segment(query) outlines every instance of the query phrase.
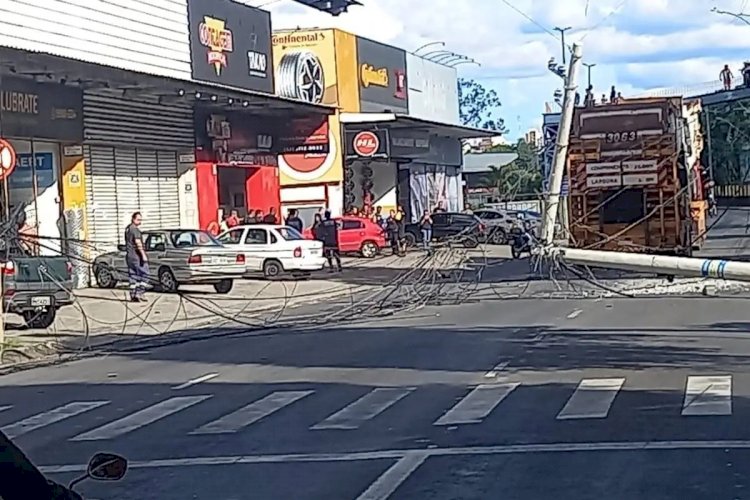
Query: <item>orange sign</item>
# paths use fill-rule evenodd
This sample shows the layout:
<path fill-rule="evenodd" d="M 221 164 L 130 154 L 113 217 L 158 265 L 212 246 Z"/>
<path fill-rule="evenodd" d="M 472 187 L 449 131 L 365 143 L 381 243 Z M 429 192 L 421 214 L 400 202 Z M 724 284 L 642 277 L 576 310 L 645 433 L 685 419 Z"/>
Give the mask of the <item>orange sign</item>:
<path fill-rule="evenodd" d="M 199 29 L 200 43 L 208 48 L 208 62 L 213 65 L 217 76 L 221 75 L 222 68 L 227 66 L 227 53 L 233 52 L 233 33 L 225 27 L 226 23 L 222 20 L 204 16 L 204 22 L 200 24 Z"/>
<path fill-rule="evenodd" d="M 16 166 L 16 158 L 17 160 L 16 152 L 11 144 L 7 141 L 3 139 L 0 139 L 0 180 L 6 179 L 13 171 Z"/>
<path fill-rule="evenodd" d="M 380 141 L 378 137 L 375 133 L 368 131 L 362 131 L 357 133 L 353 140 L 353 148 L 355 153 L 363 157 L 371 157 L 377 152 L 380 146 Z"/>

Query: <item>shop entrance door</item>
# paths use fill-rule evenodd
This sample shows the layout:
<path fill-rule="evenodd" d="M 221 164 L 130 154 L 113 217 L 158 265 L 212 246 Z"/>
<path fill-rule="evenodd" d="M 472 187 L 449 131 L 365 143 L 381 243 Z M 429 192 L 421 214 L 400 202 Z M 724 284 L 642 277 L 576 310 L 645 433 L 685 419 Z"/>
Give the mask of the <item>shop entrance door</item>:
<path fill-rule="evenodd" d="M 248 215 L 247 210 L 247 189 L 246 184 L 251 170 L 247 168 L 226 166 L 217 166 L 217 181 L 219 204 L 219 209 L 226 215 L 230 214 L 232 210 L 236 210 L 240 218 L 244 218 Z"/>
<path fill-rule="evenodd" d="M 10 213 L 17 209 L 22 210 L 26 218 L 27 231 L 40 235 L 35 250 L 41 255 L 53 255 L 61 253 L 64 222 L 62 218 L 61 203 L 61 192 L 59 184 L 60 170 L 60 144 L 55 142 L 10 139 L 17 153 L 17 166 L 8 178 L 8 199 Z"/>

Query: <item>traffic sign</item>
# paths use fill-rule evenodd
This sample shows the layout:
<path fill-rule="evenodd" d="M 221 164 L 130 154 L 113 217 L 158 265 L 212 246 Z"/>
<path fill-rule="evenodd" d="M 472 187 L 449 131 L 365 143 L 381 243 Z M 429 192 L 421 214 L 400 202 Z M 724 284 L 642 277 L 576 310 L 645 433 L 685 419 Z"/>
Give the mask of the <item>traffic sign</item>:
<path fill-rule="evenodd" d="M 0 138 L 0 180 L 7 178 L 12 173 L 16 166 L 17 155 L 12 145 L 6 140 Z"/>
<path fill-rule="evenodd" d="M 378 150 L 380 146 L 380 141 L 377 135 L 370 131 L 361 131 L 355 135 L 353 141 L 353 149 L 356 154 L 363 157 L 372 157 Z"/>

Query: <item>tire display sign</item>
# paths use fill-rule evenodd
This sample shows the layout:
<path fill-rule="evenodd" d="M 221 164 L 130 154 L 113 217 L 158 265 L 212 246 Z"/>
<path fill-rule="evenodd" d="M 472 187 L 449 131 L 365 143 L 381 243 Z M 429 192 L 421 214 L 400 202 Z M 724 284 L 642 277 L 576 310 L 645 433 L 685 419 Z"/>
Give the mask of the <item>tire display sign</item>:
<path fill-rule="evenodd" d="M 389 135 L 387 130 L 363 130 L 359 131 L 346 131 L 346 150 L 348 159 L 358 159 L 387 158 L 389 155 Z"/>
<path fill-rule="evenodd" d="M 16 167 L 17 157 L 16 152 L 12 145 L 6 140 L 0 138 L 0 181 L 8 178 Z"/>
<path fill-rule="evenodd" d="M 188 11 L 191 65 L 192 76 L 193 80 L 227 85 L 243 89 L 268 93 L 274 93 L 271 46 L 271 24 L 270 13 L 250 6 L 237 3 L 230 0 L 188 0 Z"/>

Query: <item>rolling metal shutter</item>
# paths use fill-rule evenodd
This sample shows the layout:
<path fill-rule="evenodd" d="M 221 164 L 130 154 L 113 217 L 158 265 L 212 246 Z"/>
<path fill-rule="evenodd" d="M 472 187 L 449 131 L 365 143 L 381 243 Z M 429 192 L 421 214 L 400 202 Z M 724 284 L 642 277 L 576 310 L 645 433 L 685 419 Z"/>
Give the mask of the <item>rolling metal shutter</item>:
<path fill-rule="evenodd" d="M 134 211 L 142 211 L 144 229 L 179 226 L 180 216 L 178 177 L 178 158 L 180 154 L 194 152 L 193 113 L 190 107 L 161 104 L 157 101 L 126 99 L 107 91 L 88 92 L 84 93 L 84 126 L 87 184 L 87 198 L 89 238 L 95 242 L 97 253 L 109 250 L 123 241 L 124 229 Z"/>

